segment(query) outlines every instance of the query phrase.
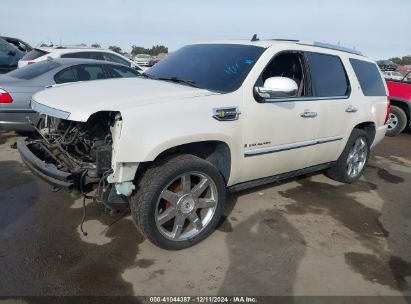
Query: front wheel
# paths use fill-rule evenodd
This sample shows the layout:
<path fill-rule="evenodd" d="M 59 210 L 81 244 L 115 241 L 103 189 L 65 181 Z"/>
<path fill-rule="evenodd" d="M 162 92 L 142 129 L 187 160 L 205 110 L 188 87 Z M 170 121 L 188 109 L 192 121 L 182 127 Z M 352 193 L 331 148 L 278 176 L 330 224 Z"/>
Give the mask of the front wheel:
<path fill-rule="evenodd" d="M 144 173 L 137 183 L 137 188 L 131 199 L 130 205 L 135 222 L 141 233 L 156 245 L 164 249 L 173 250 L 183 249 L 192 246 L 205 238 L 213 232 L 220 218 L 225 202 L 225 183 L 219 171 L 207 161 L 191 155 L 179 155 L 165 158 L 153 163 Z"/>
<path fill-rule="evenodd" d="M 351 134 L 346 146 L 343 151 L 339 158 L 334 165 L 334 166 L 327 170 L 327 175 L 331 178 L 338 181 L 346 183 L 353 183 L 359 180 L 367 164 L 370 152 L 370 144 L 368 134 L 364 131 L 360 129 L 354 129 Z"/>

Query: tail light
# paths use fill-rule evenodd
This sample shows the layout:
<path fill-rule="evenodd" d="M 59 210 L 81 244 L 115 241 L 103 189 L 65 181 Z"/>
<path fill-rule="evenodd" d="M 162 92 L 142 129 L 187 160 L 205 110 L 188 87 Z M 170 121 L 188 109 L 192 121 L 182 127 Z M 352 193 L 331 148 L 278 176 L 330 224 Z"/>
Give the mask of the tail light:
<path fill-rule="evenodd" d="M 13 100 L 11 96 L 8 92 L 3 89 L 0 88 L 0 104 L 8 104 L 13 102 Z"/>
<path fill-rule="evenodd" d="M 390 102 L 390 98 L 391 97 L 387 96 L 387 102 L 388 100 L 387 109 L 385 121 L 385 124 L 387 124 L 389 120 L 390 112 L 391 103 Z"/>
<path fill-rule="evenodd" d="M 34 64 L 36 62 L 34 61 L 28 61 L 27 64 L 28 65 Z"/>

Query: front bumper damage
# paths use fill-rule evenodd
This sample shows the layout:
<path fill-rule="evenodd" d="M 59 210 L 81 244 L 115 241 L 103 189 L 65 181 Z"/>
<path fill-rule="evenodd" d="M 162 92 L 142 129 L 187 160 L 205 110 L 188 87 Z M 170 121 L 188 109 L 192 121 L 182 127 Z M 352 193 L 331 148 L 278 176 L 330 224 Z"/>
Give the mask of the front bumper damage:
<path fill-rule="evenodd" d="M 34 174 L 56 188 L 68 191 L 79 192 L 83 195 L 93 192 L 93 196 L 98 200 L 106 200 L 111 199 L 116 201 L 122 196 L 122 201 L 132 193 L 134 186 L 133 181 L 138 164 L 134 163 L 119 163 L 113 161 L 113 157 L 116 153 L 121 132 L 122 121 L 120 113 L 110 112 L 98 112 L 89 118 L 87 122 L 76 122 L 60 118 L 44 116 L 43 127 L 32 137 L 18 140 L 17 147 L 23 161 Z"/>
<path fill-rule="evenodd" d="M 42 156 L 48 155 L 50 158 L 54 158 L 53 152 L 44 144 L 42 140 L 19 139 L 17 142 L 17 148 L 23 161 L 26 165 L 34 174 L 54 187 L 68 191 L 75 190 L 80 190 L 81 187 L 80 182 L 84 182 L 85 186 L 99 181 L 101 179 L 84 175 L 84 181 L 81 181 L 81 177 L 84 172 L 83 170 L 78 172 L 66 172 L 58 168 L 55 164 L 44 161 Z"/>

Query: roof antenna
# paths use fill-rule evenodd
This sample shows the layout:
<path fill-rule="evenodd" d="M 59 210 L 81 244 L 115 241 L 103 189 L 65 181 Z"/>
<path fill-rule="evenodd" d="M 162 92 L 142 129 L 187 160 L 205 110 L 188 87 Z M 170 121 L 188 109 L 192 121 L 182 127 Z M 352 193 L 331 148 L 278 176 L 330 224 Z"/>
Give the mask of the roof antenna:
<path fill-rule="evenodd" d="M 257 34 L 254 34 L 251 40 L 251 42 L 258 41 L 259 41 L 259 37 L 258 39 Z"/>

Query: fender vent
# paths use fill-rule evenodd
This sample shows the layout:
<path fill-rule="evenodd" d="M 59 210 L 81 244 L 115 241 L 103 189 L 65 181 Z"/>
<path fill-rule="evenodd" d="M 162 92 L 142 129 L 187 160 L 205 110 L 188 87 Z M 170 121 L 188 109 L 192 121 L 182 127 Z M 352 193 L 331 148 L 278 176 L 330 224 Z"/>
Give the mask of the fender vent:
<path fill-rule="evenodd" d="M 236 120 L 240 117 L 239 116 L 241 113 L 238 107 L 227 107 L 225 108 L 214 108 L 213 111 L 213 118 L 219 121 L 231 121 Z"/>

